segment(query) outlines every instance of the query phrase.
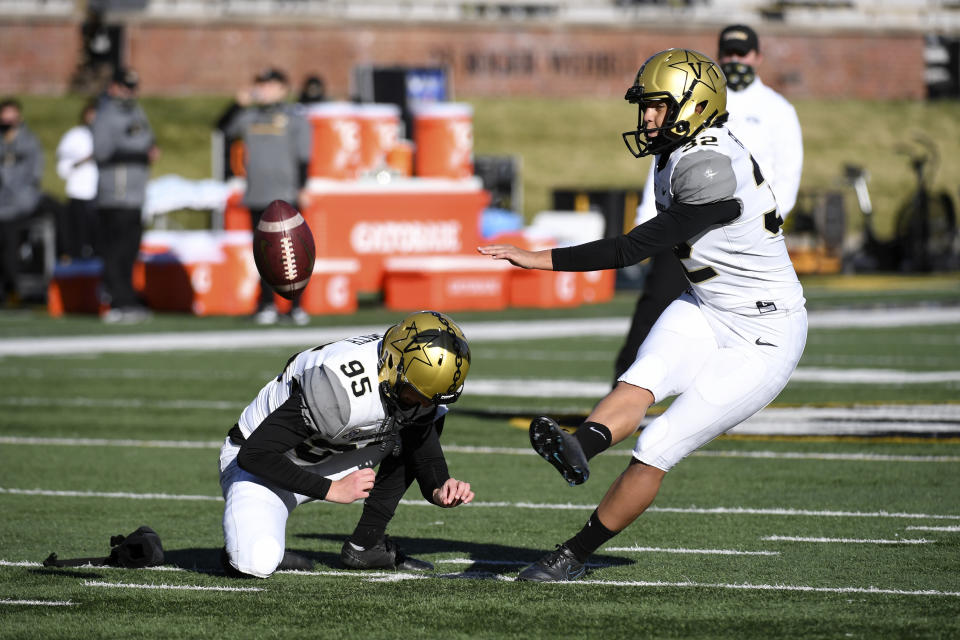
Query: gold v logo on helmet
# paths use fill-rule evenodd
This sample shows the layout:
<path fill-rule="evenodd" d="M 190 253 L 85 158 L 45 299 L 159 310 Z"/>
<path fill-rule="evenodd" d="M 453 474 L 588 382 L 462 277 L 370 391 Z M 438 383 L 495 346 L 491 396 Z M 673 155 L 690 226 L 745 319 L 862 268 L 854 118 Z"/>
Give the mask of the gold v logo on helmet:
<path fill-rule="evenodd" d="M 453 403 L 459 396 L 470 365 L 470 350 L 463 333 L 455 323 L 442 313 L 429 311 L 422 311 L 410 315 L 387 331 L 382 342 L 379 363 L 379 379 L 385 400 L 391 405 L 395 405 L 399 396 L 401 386 L 407 384 L 436 405 Z"/>

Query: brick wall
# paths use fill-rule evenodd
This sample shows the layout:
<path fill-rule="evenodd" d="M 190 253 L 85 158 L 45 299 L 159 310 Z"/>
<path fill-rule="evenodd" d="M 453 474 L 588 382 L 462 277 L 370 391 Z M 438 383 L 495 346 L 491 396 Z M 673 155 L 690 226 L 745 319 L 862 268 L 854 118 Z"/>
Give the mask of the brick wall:
<path fill-rule="evenodd" d="M 457 95 L 622 96 L 640 63 L 652 53 L 671 46 L 691 47 L 715 55 L 716 29 L 684 30 L 661 27 L 496 27 L 476 25 L 356 25 L 223 22 L 189 24 L 146 20 L 127 23 L 126 42 L 129 63 L 140 71 L 145 94 L 230 93 L 249 82 L 256 70 L 269 64 L 287 69 L 297 85 L 308 72 L 322 73 L 332 97 L 348 98 L 350 70 L 357 64 L 450 65 Z M 860 34 L 851 31 L 802 33 L 763 29 L 760 40 L 765 58 L 760 70 L 765 82 L 791 97 L 919 98 L 925 96 L 922 35 L 914 33 Z M 0 19 L 0 93 L 58 93 L 66 90 L 80 50 L 78 22 Z"/>

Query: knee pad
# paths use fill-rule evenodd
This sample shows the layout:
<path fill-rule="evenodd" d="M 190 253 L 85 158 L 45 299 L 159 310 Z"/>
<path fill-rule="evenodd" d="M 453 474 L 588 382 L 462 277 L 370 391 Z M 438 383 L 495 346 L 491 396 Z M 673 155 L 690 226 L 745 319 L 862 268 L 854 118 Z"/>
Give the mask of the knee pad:
<path fill-rule="evenodd" d="M 267 578 L 275 572 L 283 557 L 284 547 L 271 537 L 263 536 L 254 540 L 248 548 L 239 550 L 233 553 L 226 553 L 225 564 L 245 577 Z"/>
<path fill-rule="evenodd" d="M 665 437 L 669 428 L 668 419 L 663 414 L 654 420 L 642 430 L 636 444 L 635 451 L 640 452 L 649 449 Z"/>

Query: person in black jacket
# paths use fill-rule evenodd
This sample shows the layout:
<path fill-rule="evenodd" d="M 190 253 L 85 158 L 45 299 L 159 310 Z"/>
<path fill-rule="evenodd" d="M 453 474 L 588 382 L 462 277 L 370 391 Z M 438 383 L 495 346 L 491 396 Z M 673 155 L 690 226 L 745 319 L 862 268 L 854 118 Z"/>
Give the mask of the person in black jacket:
<path fill-rule="evenodd" d="M 38 207 L 41 197 L 40 184 L 44 169 L 44 158 L 42 149 L 37 139 L 23 122 L 21 105 L 17 100 L 9 98 L 0 101 L 0 286 L 6 307 L 17 307 L 20 303 L 20 293 L 18 289 L 19 240 L 25 221 Z"/>
<path fill-rule="evenodd" d="M 353 533 L 342 545 L 341 560 L 348 568 L 431 570 L 431 563 L 406 557 L 384 533 L 406 489 L 416 480 L 427 502 L 446 508 L 469 503 L 475 496 L 469 485 L 450 476 L 439 441 L 448 405 L 459 397 L 470 366 L 470 349 L 462 332 L 450 318 L 435 311 L 414 312 L 385 333 L 357 336 L 294 354 L 278 376 L 267 383 L 230 431 L 220 452 L 220 480 L 225 502 L 223 524 L 225 543 L 222 562 L 229 575 L 266 578 L 278 569 L 307 569 L 313 566 L 305 557 L 285 551 L 286 519 L 298 505 L 312 501 L 348 503 L 365 498 L 363 513 Z"/>
<path fill-rule="evenodd" d="M 104 265 L 103 280 L 105 298 L 111 308 L 102 316 L 105 322 L 135 322 L 145 319 L 149 314 L 139 303 L 132 284 L 133 267 L 138 254 L 143 231 L 142 214 L 151 165 L 159 155 L 153 132 L 145 114 L 136 100 L 140 78 L 133 70 L 120 68 L 115 74 L 106 94 L 100 100 L 93 126 L 94 155 L 99 173 L 97 193 L 97 204 Z"/>

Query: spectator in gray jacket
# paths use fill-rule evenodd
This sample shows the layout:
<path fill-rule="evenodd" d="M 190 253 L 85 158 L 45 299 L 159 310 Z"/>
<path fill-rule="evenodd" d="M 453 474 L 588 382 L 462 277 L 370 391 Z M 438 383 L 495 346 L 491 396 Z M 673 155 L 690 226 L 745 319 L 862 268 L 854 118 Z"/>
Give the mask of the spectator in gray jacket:
<path fill-rule="evenodd" d="M 106 94 L 101 98 L 93 125 L 94 154 L 99 174 L 97 194 L 97 204 L 104 265 L 103 280 L 104 292 L 110 308 L 103 316 L 105 322 L 133 322 L 145 319 L 149 314 L 139 303 L 132 284 L 132 273 L 142 237 L 142 211 L 151 164 L 159 154 L 151 128 L 144 112 L 136 100 L 139 78 L 133 70 L 120 68 L 115 74 Z"/>
<path fill-rule="evenodd" d="M 267 69 L 256 76 L 252 89 L 239 92 L 233 112 L 223 117 L 224 133 L 227 139 L 242 138 L 245 148 L 246 189 L 243 203 L 251 212 L 253 229 L 258 225 L 261 216 L 270 202 L 280 198 L 298 207 L 306 205 L 304 189 L 312 143 L 310 126 L 294 104 L 286 102 L 290 89 L 287 74 L 277 69 Z M 260 302 L 254 319 L 260 324 L 274 324 L 278 319 L 277 310 L 273 303 L 273 294 L 270 286 L 261 280 Z M 309 323 L 309 317 L 295 299 L 291 317 L 296 324 L 303 325 Z"/>
<path fill-rule="evenodd" d="M 18 256 L 20 235 L 26 220 L 37 208 L 41 198 L 40 185 L 44 169 L 44 158 L 42 149 L 37 139 L 23 122 L 21 104 L 16 100 L 11 98 L 0 101 L 0 284 L 6 307 L 19 307 L 20 297 L 17 280 L 19 263 Z"/>

